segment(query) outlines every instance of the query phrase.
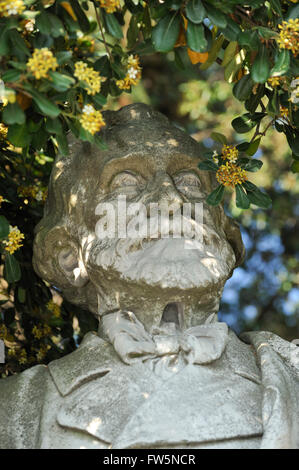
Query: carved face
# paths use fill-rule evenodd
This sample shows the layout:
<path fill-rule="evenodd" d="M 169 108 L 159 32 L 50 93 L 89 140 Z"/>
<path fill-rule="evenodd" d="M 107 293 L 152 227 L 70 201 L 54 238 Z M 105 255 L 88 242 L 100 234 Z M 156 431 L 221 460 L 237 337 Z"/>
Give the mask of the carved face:
<path fill-rule="evenodd" d="M 96 212 L 95 205 L 101 208 L 103 204 L 110 203 L 113 210 L 98 217 L 98 227 L 111 224 L 113 230 L 117 230 L 118 215 L 123 217 L 127 236 L 122 239 L 116 232 L 113 238 L 100 240 L 89 236 L 88 249 L 84 250 L 84 263 L 89 274 L 101 272 L 112 280 L 120 278 L 129 283 L 134 282 L 166 288 L 188 289 L 197 287 L 206 287 L 223 281 L 233 269 L 236 259 L 232 249 L 219 222 L 218 212 L 206 205 L 205 199 L 209 192 L 208 181 L 197 168 L 197 161 L 184 154 L 184 150 L 179 143 L 173 152 L 163 152 L 163 140 L 159 151 L 153 155 L 149 153 L 113 158 L 104 166 L 100 176 L 98 189 L 93 195 L 92 211 Z M 177 225 L 181 222 L 182 230 L 177 230 L 173 235 L 173 220 Z M 155 233 L 150 233 L 150 224 L 157 222 Z M 170 225 L 169 238 L 164 238 L 166 226 Z M 158 215 L 150 211 L 154 204 L 159 210 Z M 120 197 L 126 200 L 126 206 L 119 206 Z M 188 212 L 189 207 L 191 218 L 183 217 L 183 211 Z M 183 223 L 188 224 L 189 219 L 190 227 L 183 233 Z M 200 209 L 204 219 L 195 220 L 195 215 L 200 216 Z M 138 210 L 137 203 L 142 204 L 142 210 Z M 194 241 L 195 229 L 199 239 Z M 170 208 L 170 214 L 166 209 L 163 214 L 163 208 Z M 194 214 L 197 203 L 198 213 Z M 131 229 L 136 226 L 135 234 Z M 116 223 L 110 222 L 112 217 Z"/>
<path fill-rule="evenodd" d="M 34 251 L 34 265 L 40 275 L 62 289 L 69 300 L 87 306 L 96 312 L 96 297 L 107 311 L 118 305 L 128 307 L 133 302 L 153 302 L 157 299 L 166 297 L 173 302 L 182 297 L 203 299 L 206 294 L 219 296 L 225 281 L 231 274 L 237 258 L 241 258 L 243 248 L 238 228 L 225 215 L 222 208 L 214 208 L 207 205 L 205 199 L 212 189 L 210 175 L 197 168 L 200 157 L 199 145 L 185 133 L 169 124 L 166 118 L 145 105 L 133 105 L 105 116 L 107 125 L 103 135 L 109 150 L 101 151 L 77 141 L 71 143 L 70 157 L 57 159 L 53 170 L 45 214 L 37 229 Z M 109 203 L 115 212 L 115 224 L 123 217 L 123 229 L 128 230 L 138 226 L 139 235 L 126 237 L 115 230 L 113 238 L 97 238 L 96 228 L 99 224 L 110 225 L 111 213 L 99 210 L 100 205 Z M 178 230 L 178 221 L 187 204 L 192 217 L 185 216 L 193 232 Z M 159 225 L 156 231 L 149 228 L 155 217 L 150 211 L 154 203 L 158 209 Z M 169 238 L 164 238 L 164 228 L 169 221 L 174 233 L 169 232 Z M 132 208 L 135 203 L 142 204 L 143 210 L 138 214 L 136 226 L 136 212 Z M 126 197 L 126 208 L 119 210 L 119 196 Z M 201 204 L 203 219 L 196 217 L 196 204 Z M 162 207 L 170 209 L 170 218 L 160 213 Z M 200 242 L 193 242 L 195 229 Z"/>

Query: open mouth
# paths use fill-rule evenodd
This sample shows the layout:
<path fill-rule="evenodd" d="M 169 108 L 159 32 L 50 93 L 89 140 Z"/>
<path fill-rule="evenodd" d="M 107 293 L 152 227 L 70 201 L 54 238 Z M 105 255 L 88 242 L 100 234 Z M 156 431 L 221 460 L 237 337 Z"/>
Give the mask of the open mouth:
<path fill-rule="evenodd" d="M 169 302 L 165 307 L 162 314 L 160 325 L 164 323 L 172 323 L 176 324 L 181 330 L 183 328 L 184 312 L 184 307 L 182 302 Z"/>

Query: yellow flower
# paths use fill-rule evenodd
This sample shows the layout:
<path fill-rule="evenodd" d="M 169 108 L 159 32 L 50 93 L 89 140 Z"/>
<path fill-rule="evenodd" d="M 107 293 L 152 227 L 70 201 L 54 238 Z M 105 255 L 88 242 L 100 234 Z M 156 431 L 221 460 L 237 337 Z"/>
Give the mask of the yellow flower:
<path fill-rule="evenodd" d="M 86 89 L 88 94 L 90 95 L 94 95 L 100 91 L 102 78 L 101 77 L 99 73 L 90 67 L 85 63 L 81 61 L 75 63 L 75 69 L 74 76 L 80 80 L 84 81 L 87 85 Z"/>
<path fill-rule="evenodd" d="M 20 186 L 18 189 L 18 193 L 19 197 L 28 198 L 34 199 L 38 201 L 44 201 L 45 197 L 45 194 L 46 190 L 42 188 L 38 185 L 32 185 L 28 186 Z"/>
<path fill-rule="evenodd" d="M 237 161 L 238 155 L 238 150 L 235 146 L 223 145 L 222 150 L 222 158 L 225 159 L 229 160 L 231 163 L 235 163 Z"/>
<path fill-rule="evenodd" d="M 288 118 L 289 111 L 288 108 L 281 105 L 280 106 L 280 116 L 284 118 Z"/>
<path fill-rule="evenodd" d="M 116 11 L 119 8 L 120 4 L 119 0 L 99 0 L 100 6 L 100 7 L 105 9 L 107 13 L 112 13 Z"/>
<path fill-rule="evenodd" d="M 38 339 L 42 338 L 43 334 L 43 330 L 37 326 L 34 326 L 32 330 L 32 333 L 35 338 Z"/>
<path fill-rule="evenodd" d="M 266 81 L 268 82 L 270 86 L 275 87 L 280 85 L 280 78 L 282 77 L 271 77 Z"/>
<path fill-rule="evenodd" d="M 6 126 L 2 123 L 0 123 L 0 140 L 5 140 L 7 136 L 8 131 L 8 127 Z"/>
<path fill-rule="evenodd" d="M 34 50 L 32 58 L 29 59 L 27 63 L 27 67 L 29 70 L 34 75 L 36 79 L 47 78 L 48 76 L 48 72 L 50 69 L 54 71 L 58 66 L 57 59 L 53 55 L 51 51 L 47 48 L 43 48 L 39 49 Z"/>
<path fill-rule="evenodd" d="M 54 316 L 58 318 L 60 317 L 60 306 L 56 304 L 53 300 L 50 300 L 46 305 L 48 310 L 53 313 Z"/>
<path fill-rule="evenodd" d="M 96 110 L 93 106 L 89 104 L 90 105 L 85 105 L 83 109 L 83 112 L 79 120 L 83 128 L 89 132 L 93 135 L 97 132 L 104 126 L 105 126 L 105 122 L 104 120 L 101 112 Z"/>
<path fill-rule="evenodd" d="M 27 362 L 27 353 L 25 349 L 23 348 L 22 348 L 19 353 L 18 356 L 18 362 L 21 364 L 26 364 Z"/>
<path fill-rule="evenodd" d="M 4 0 L 0 1 L 0 16 L 3 17 L 7 17 L 19 14 L 22 14 L 25 8 L 25 6 L 22 0 Z"/>
<path fill-rule="evenodd" d="M 142 70 L 140 66 L 139 58 L 140 57 L 131 55 L 128 57 L 127 64 L 127 71 L 126 75 L 124 79 L 118 80 L 117 79 L 116 84 L 120 89 L 125 90 L 130 89 L 131 85 L 136 85 L 139 81 L 141 77 L 141 70 Z"/>
<path fill-rule="evenodd" d="M 38 352 L 36 356 L 37 360 L 40 362 L 44 359 L 46 355 L 48 350 L 52 348 L 51 347 L 50 345 L 42 345 Z"/>
<path fill-rule="evenodd" d="M 8 331 L 7 330 L 6 326 L 3 324 L 1 325 L 0 326 L 0 339 L 2 339 L 2 340 L 6 339 Z"/>
<path fill-rule="evenodd" d="M 299 53 L 299 19 L 297 18 L 295 19 L 291 19 L 288 21 L 283 21 L 282 24 L 278 25 L 278 28 L 281 30 L 279 34 L 279 38 L 277 40 L 278 45 L 282 49 L 288 49 L 292 51 L 295 56 Z"/>
<path fill-rule="evenodd" d="M 4 200 L 3 196 L 1 194 L 0 197 L 0 208 L 2 204 L 2 203 Z"/>
<path fill-rule="evenodd" d="M 8 235 L 7 240 L 3 240 L 3 242 L 5 246 L 5 250 L 12 254 L 22 246 L 21 240 L 25 238 L 23 233 L 21 233 L 19 229 L 15 226 L 16 227 L 10 227 L 10 231 Z"/>
<path fill-rule="evenodd" d="M 239 166 L 234 164 L 227 161 L 225 165 L 221 165 L 216 174 L 217 181 L 221 184 L 225 186 L 229 186 L 233 187 L 238 184 L 241 184 L 246 181 L 247 178 L 245 170 L 244 170 Z"/>

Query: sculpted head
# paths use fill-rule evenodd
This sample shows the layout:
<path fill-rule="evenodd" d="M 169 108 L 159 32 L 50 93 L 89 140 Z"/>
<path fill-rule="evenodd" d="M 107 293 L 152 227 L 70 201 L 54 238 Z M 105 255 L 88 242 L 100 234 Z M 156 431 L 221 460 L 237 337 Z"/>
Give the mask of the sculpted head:
<path fill-rule="evenodd" d="M 61 289 L 67 299 L 92 311 L 99 316 L 116 309 L 130 309 L 148 327 L 159 324 L 164 309 L 168 303 L 179 302 L 184 306 L 184 323 L 186 327 L 200 322 L 200 317 L 217 311 L 220 297 L 225 282 L 231 275 L 235 266 L 242 261 L 244 250 L 238 226 L 225 215 L 222 207 L 211 207 L 204 201 L 215 185 L 211 173 L 198 170 L 198 163 L 201 157 L 199 144 L 184 132 L 170 124 L 167 118 L 142 103 L 123 107 L 119 112 L 106 111 L 105 116 L 106 126 L 102 133 L 103 138 L 107 145 L 107 150 L 102 150 L 88 143 L 75 140 L 70 141 L 70 156 L 57 158 L 52 172 L 48 197 L 43 218 L 37 227 L 34 248 L 34 267 L 40 276 Z M 150 208 L 153 203 L 181 208 L 183 204 L 190 203 L 192 218 L 202 236 L 201 243 L 195 247 L 191 246 L 193 242 L 187 235 L 180 238 L 162 238 L 160 229 L 156 237 L 122 238 L 117 232 L 113 238 L 99 238 L 96 234 L 97 223 L 104 220 L 98 208 L 99 204 L 111 203 L 118 215 L 119 196 L 126 197 L 127 208 L 132 203 L 142 203 L 147 212 L 139 220 L 139 226 L 149 223 Z M 200 224 L 194 220 L 194 203 L 202 203 L 203 218 Z M 127 228 L 134 218 L 134 213 L 129 211 L 124 219 Z M 165 221 L 161 216 L 161 227 Z"/>

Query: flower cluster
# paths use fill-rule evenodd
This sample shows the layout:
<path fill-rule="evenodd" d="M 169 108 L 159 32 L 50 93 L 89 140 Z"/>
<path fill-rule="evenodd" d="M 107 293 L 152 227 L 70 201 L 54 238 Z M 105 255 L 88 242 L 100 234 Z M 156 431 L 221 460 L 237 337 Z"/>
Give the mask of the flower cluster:
<path fill-rule="evenodd" d="M 128 57 L 127 66 L 127 71 L 126 75 L 124 79 L 118 80 L 116 81 L 116 85 L 122 90 L 129 90 L 132 85 L 136 85 L 140 79 L 141 77 L 141 70 L 139 58 L 140 57 L 131 55 Z"/>
<path fill-rule="evenodd" d="M 88 94 L 90 95 L 94 95 L 100 91 L 102 78 L 101 77 L 99 73 L 85 63 L 81 61 L 75 63 L 75 69 L 74 76 L 80 80 L 84 81 L 87 85 L 86 89 Z"/>
<path fill-rule="evenodd" d="M 58 66 L 57 60 L 54 56 L 52 52 L 47 48 L 42 48 L 40 49 L 34 49 L 33 56 L 29 59 L 27 63 L 27 67 L 31 73 L 35 76 L 36 79 L 47 78 L 49 69 L 55 71 Z"/>
<path fill-rule="evenodd" d="M 84 106 L 82 115 L 81 116 L 79 120 L 83 128 L 89 132 L 93 135 L 97 132 L 104 126 L 105 126 L 105 122 L 103 118 L 102 113 L 94 108 L 92 105 L 89 104 Z"/>
<path fill-rule="evenodd" d="M 44 336 L 48 336 L 51 332 L 51 327 L 47 325 L 43 326 L 34 326 L 32 330 L 32 333 L 35 338 L 38 339 L 42 338 Z"/>
<path fill-rule="evenodd" d="M 5 140 L 7 136 L 8 131 L 8 127 L 6 126 L 2 123 L 0 123 L 0 140 Z"/>
<path fill-rule="evenodd" d="M 119 0 L 99 0 L 100 6 L 102 8 L 104 8 L 107 13 L 112 13 L 116 11 L 119 8 L 120 4 Z"/>
<path fill-rule="evenodd" d="M 232 163 L 236 163 L 238 156 L 238 150 L 235 146 L 229 145 L 223 145 L 222 150 L 222 158 L 225 160 L 227 160 Z"/>
<path fill-rule="evenodd" d="M 291 85 L 290 83 L 291 94 L 290 101 L 295 104 L 299 103 L 299 77 L 295 78 L 297 79 L 292 80 Z"/>
<path fill-rule="evenodd" d="M 58 318 L 61 316 L 61 310 L 59 305 L 57 304 L 52 300 L 50 300 L 47 304 L 46 306 L 48 310 L 52 313 L 53 313 L 54 316 Z"/>
<path fill-rule="evenodd" d="M 41 186 L 36 185 L 32 185 L 30 186 L 20 186 L 18 189 L 18 194 L 20 197 L 34 199 L 38 201 L 45 201 L 47 193 L 48 192 L 40 187 Z"/>
<path fill-rule="evenodd" d="M 225 165 L 221 165 L 216 173 L 216 177 L 218 182 L 223 185 L 227 187 L 228 186 L 234 187 L 238 184 L 241 184 L 245 182 L 247 178 L 246 173 L 246 171 L 244 170 L 239 166 L 233 163 L 228 162 L 227 161 Z"/>
<path fill-rule="evenodd" d="M 4 0 L 0 1 L 0 16 L 3 17 L 7 17 L 15 15 L 20 14 L 24 11 L 25 7 L 23 0 Z"/>
<path fill-rule="evenodd" d="M 3 324 L 1 325 L 0 326 L 0 339 L 2 340 L 6 339 L 8 331 L 7 330 L 6 326 Z"/>
<path fill-rule="evenodd" d="M 49 349 L 51 349 L 51 346 L 49 345 L 42 345 L 38 351 L 36 355 L 37 361 L 40 362 L 44 359 Z"/>
<path fill-rule="evenodd" d="M 12 254 L 22 246 L 21 240 L 25 238 L 23 233 L 21 233 L 19 229 L 15 226 L 16 227 L 10 227 L 10 231 L 6 240 L 3 240 L 3 244 L 5 245 L 5 250 Z"/>
<path fill-rule="evenodd" d="M 288 118 L 289 112 L 288 108 L 284 106 L 280 105 L 280 116 L 284 118 Z"/>
<path fill-rule="evenodd" d="M 280 30 L 279 37 L 277 40 L 278 44 L 281 49 L 288 49 L 292 51 L 295 56 L 299 53 L 299 19 L 297 18 L 295 19 L 291 19 L 288 21 L 283 21 L 281 25 L 278 26 Z"/>

